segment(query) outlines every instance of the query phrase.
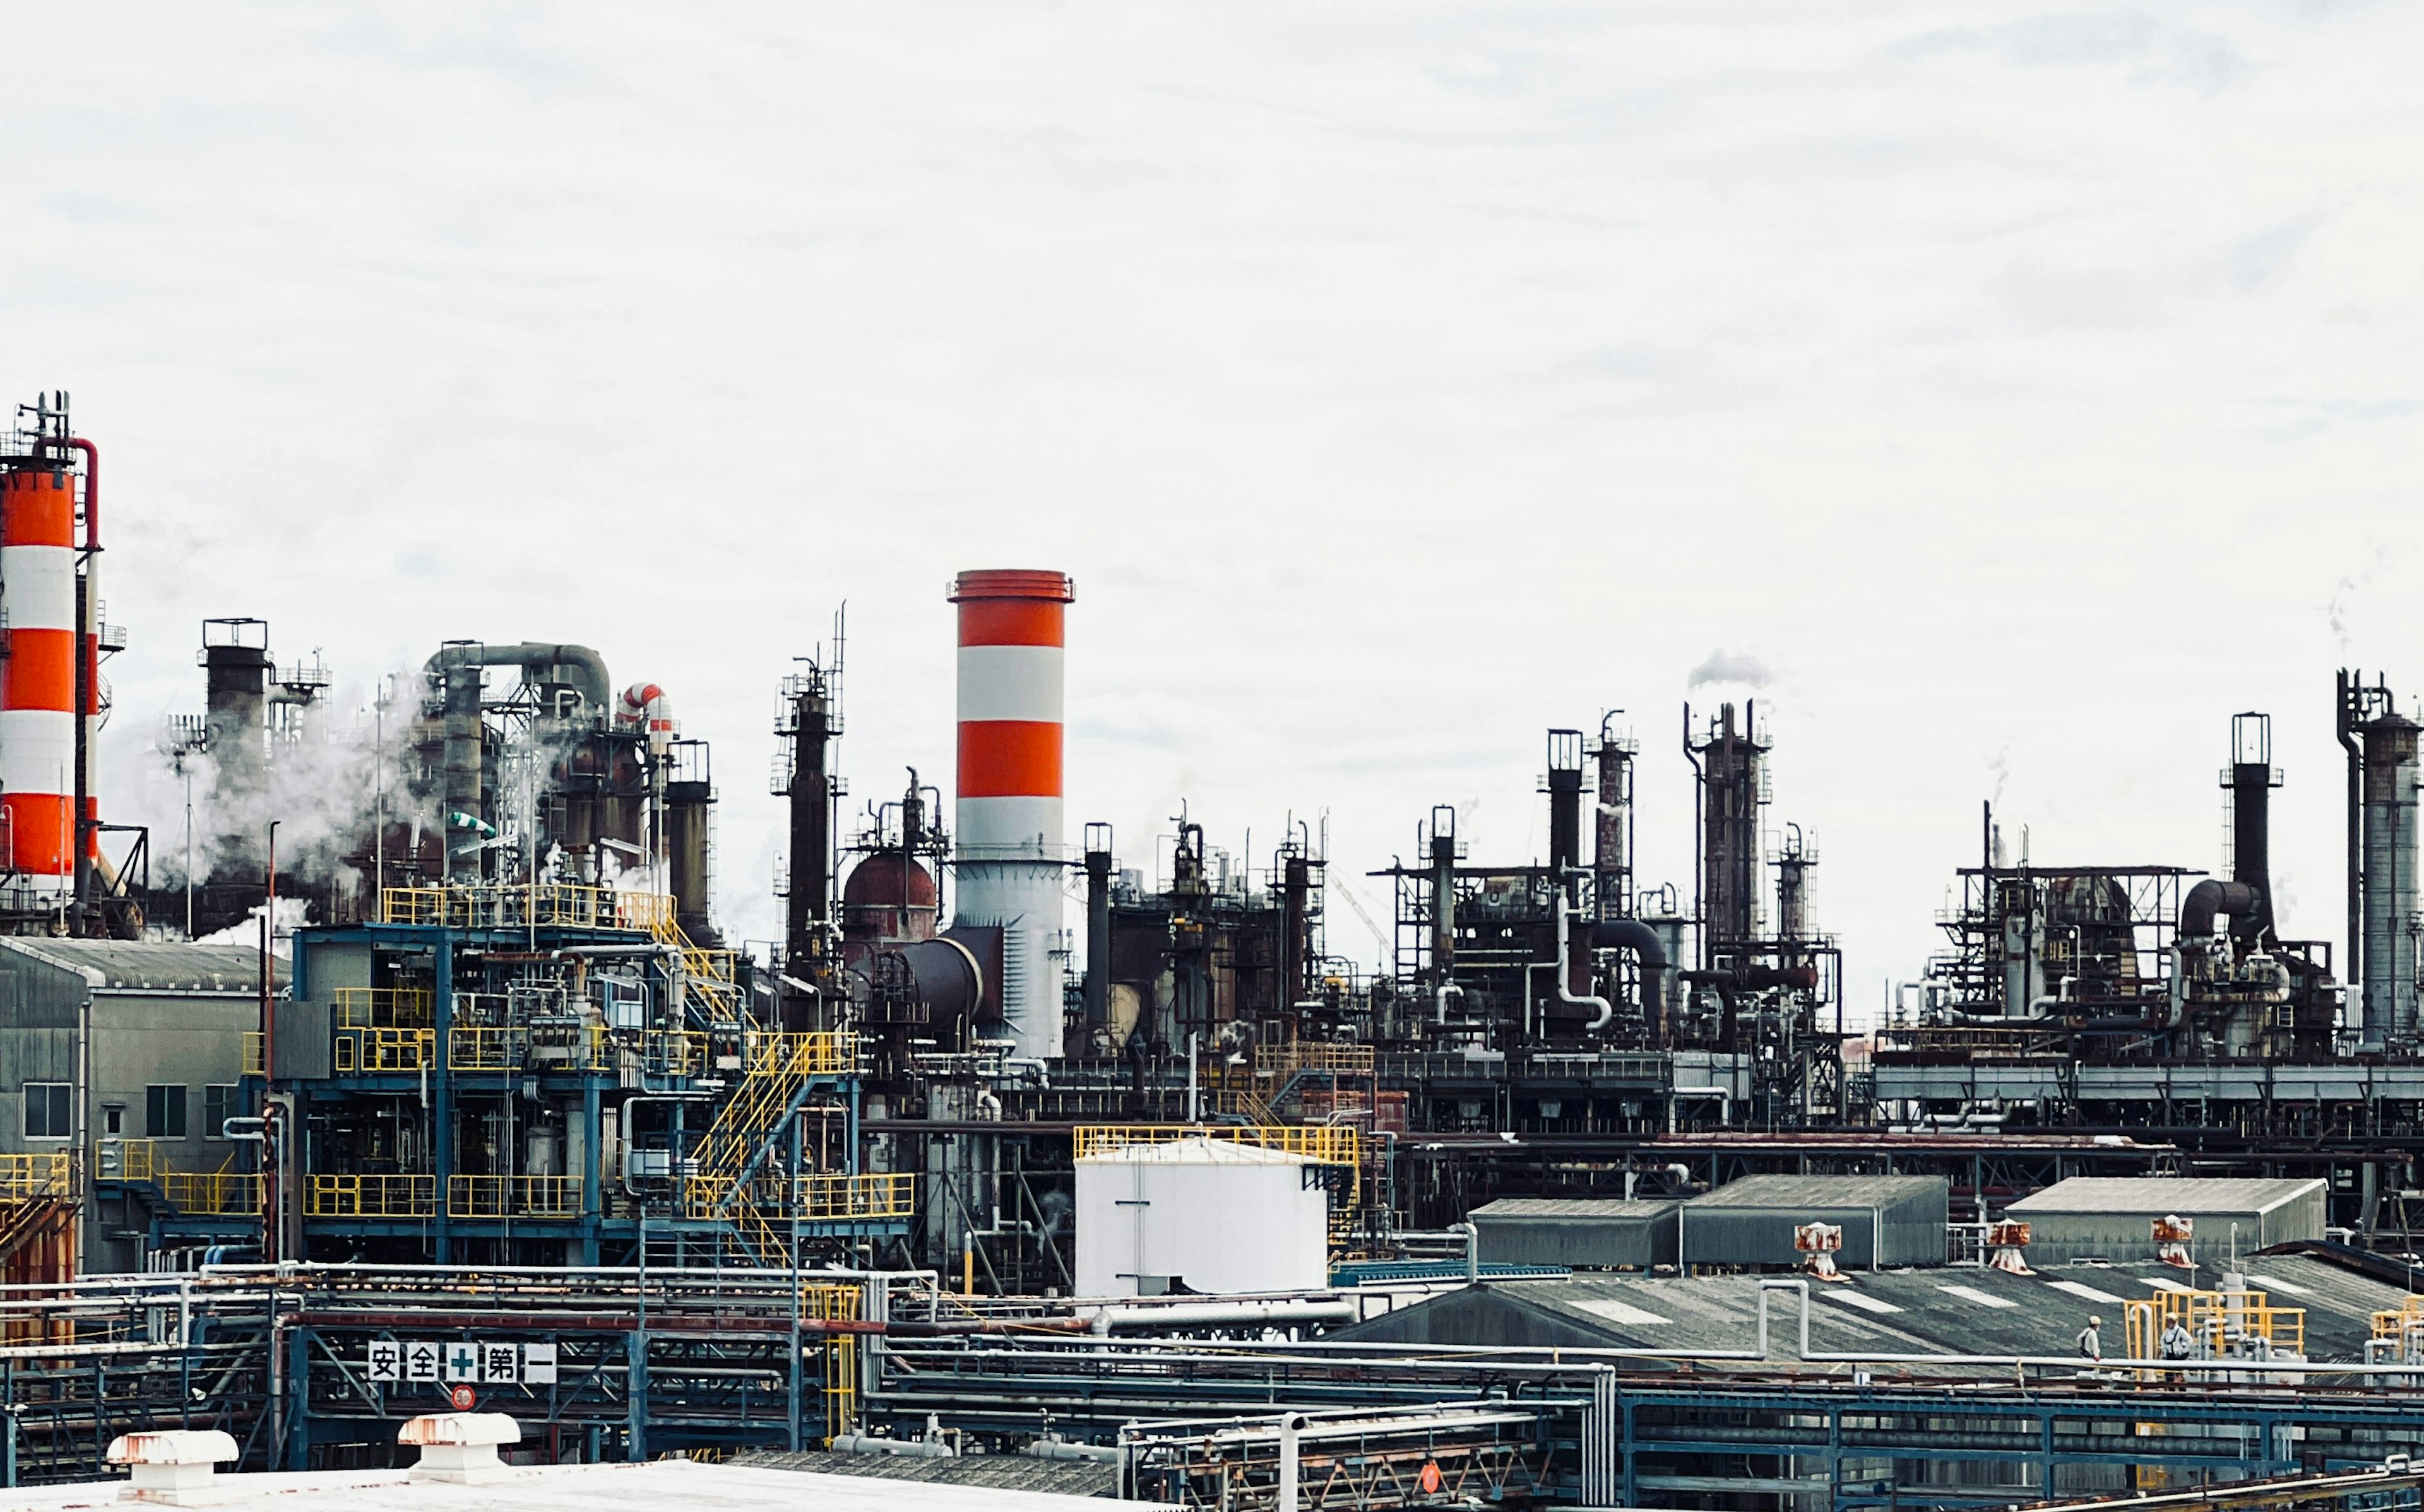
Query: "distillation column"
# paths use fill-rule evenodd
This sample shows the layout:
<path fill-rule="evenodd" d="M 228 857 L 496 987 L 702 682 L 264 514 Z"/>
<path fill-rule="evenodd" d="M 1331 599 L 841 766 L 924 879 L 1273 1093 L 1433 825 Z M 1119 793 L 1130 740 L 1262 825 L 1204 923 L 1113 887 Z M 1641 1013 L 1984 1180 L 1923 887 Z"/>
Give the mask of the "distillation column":
<path fill-rule="evenodd" d="M 2416 908 L 2418 724 L 2393 711 L 2363 725 L 2363 1035 L 2367 1046 L 2405 1045 L 2416 1033 L 2417 982 Z"/>
<path fill-rule="evenodd" d="M 1004 569 L 963 572 L 949 596 L 958 607 L 958 749 L 955 822 L 956 922 L 963 926 L 997 927 L 1002 931 L 1001 1004 L 1007 1030 L 1021 1057 L 1050 1058 L 1062 1054 L 1062 783 L 1065 609 L 1075 597 L 1070 580 L 1058 572 Z"/>

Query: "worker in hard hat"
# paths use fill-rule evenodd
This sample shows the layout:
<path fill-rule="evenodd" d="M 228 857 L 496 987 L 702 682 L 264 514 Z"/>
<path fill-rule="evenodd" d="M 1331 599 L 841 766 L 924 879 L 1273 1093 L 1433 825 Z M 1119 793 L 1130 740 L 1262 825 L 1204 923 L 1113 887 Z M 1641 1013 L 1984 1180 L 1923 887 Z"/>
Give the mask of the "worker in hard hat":
<path fill-rule="evenodd" d="M 2085 1327 L 2080 1331 L 2076 1341 L 2078 1352 L 2081 1359 L 2093 1362 L 2100 1362 L 2102 1356 L 2100 1337 L 2101 1319 L 2099 1315 L 2091 1315 Z"/>

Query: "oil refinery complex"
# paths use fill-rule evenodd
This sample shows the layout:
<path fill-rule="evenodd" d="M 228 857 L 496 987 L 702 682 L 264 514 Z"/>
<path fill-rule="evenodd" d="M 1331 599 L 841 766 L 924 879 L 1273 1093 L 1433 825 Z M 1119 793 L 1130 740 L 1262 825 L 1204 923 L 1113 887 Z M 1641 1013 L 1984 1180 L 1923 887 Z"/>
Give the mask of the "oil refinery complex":
<path fill-rule="evenodd" d="M 1063 662 L 1090 633 L 1069 578 L 1034 568 L 961 571 L 933 611 L 957 628 L 951 797 L 913 772 L 887 801 L 844 810 L 842 641 L 768 668 L 787 837 L 780 942 L 742 947 L 718 927 L 714 766 L 664 690 L 575 643 L 439 640 L 359 729 L 333 718 L 327 667 L 279 661 L 263 620 L 231 615 L 199 626 L 200 713 L 140 731 L 107 719 L 100 454 L 56 395 L 22 407 L 0 454 L 0 1478 L 8 1486 L 95 1480 L 172 1440 L 234 1470 L 382 1473 L 458 1413 L 503 1414 L 519 1463 L 740 1457 L 758 1479 L 800 1472 L 943 1484 L 973 1504 L 1008 1488 L 1237 1511 L 1502 1504 L 1513 1506 L 2416 1505 L 2424 1444 L 2424 1021 L 2419 1021 L 2418 730 L 2381 676 L 2337 675 L 2350 910 L 2327 931 L 2277 915 L 2270 873 L 2271 719 L 2216 711 L 2231 841 L 2225 866 L 2016 864 L 1986 811 L 1934 957 L 1874 1030 L 1846 1029 L 1841 954 L 1810 906 L 1818 850 L 1771 802 L 1778 739 L 1753 703 L 1683 709 L 1680 746 L 1652 757 L 1617 719 L 1587 708 L 1544 737 L 1545 857 L 1472 855 L 1450 805 L 1419 816 L 1418 846 L 1362 884 L 1392 900 L 1377 968 L 1326 947 L 1332 867 L 1319 828 L 1273 824 L 1267 854 L 1227 855 L 1187 816 L 1167 836 L 1117 836 L 1063 790 Z M 1688 877 L 1635 870 L 1635 772 L 1647 759 L 1689 764 L 1695 792 Z M 152 747 L 191 818 L 174 834 L 125 823 L 96 776 L 104 740 Z"/>

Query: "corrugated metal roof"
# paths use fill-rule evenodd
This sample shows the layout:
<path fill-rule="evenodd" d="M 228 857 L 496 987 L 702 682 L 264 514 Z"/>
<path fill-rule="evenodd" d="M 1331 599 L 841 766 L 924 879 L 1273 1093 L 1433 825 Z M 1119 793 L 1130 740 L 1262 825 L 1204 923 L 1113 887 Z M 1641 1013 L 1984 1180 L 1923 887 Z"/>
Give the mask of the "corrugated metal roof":
<path fill-rule="evenodd" d="M 0 948 L 83 977 L 96 988 L 136 991 L 257 993 L 259 989 L 259 951 L 246 946 L 0 936 Z M 287 980 L 286 962 L 276 965 L 274 980 Z"/>
<path fill-rule="evenodd" d="M 970 1455 L 949 1457 L 922 1457 L 828 1452 L 769 1452 L 742 1456 L 731 1462 L 741 1466 L 835 1475 L 1082 1497 L 1108 1497 L 1117 1492 L 1117 1465 L 1093 1461 L 1050 1460 L 1016 1455 Z"/>
<path fill-rule="evenodd" d="M 1311 1165 L 1309 1156 L 1234 1140 L 1197 1136 L 1164 1142 L 1125 1145 L 1079 1157 L 1078 1163 L 1149 1165 Z"/>
<path fill-rule="evenodd" d="M 1786 1210 L 1875 1206 L 1901 1201 L 1916 1195 L 1940 1193 L 1948 1189 L 1945 1178 L 1919 1176 L 1823 1175 L 1767 1174 L 1744 1177 L 1691 1201 L 1692 1207 L 1752 1207 Z"/>
<path fill-rule="evenodd" d="M 643 1463 L 512 1467 L 502 1481 L 473 1485 L 412 1482 L 403 1469 L 215 1475 L 208 1504 L 236 1512 L 662 1512 L 668 1508 L 712 1508 L 724 1512 L 1085 1512 L 1155 1505 L 1038 1491 L 670 1460 Z M 0 1494 L 0 1505 L 31 1512 L 111 1505 L 128 1484 L 118 1480 L 11 1489 Z"/>
<path fill-rule="evenodd" d="M 2266 1212 L 2325 1185 L 2320 1178 L 2292 1179 L 2154 1177 L 2072 1177 L 2011 1204 L 2006 1212 L 2022 1219 L 2035 1214 L 2088 1214 L 2156 1217 L 2165 1215 L 2242 1214 Z"/>
<path fill-rule="evenodd" d="M 2089 1316 L 2101 1315 L 2106 1355 L 2123 1352 L 2122 1301 L 2186 1283 L 2210 1290 L 2221 1279 L 2210 1267 L 2193 1274 L 2152 1261 L 2127 1265 L 2047 1267 L 2028 1277 L 1971 1266 L 1858 1272 L 1847 1284 L 1811 1283 L 1811 1347 L 1822 1352 L 2068 1356 Z M 1675 1278 L 1598 1275 L 1569 1280 L 1488 1282 L 1443 1295 L 1340 1331 L 1334 1338 L 1396 1338 L 1421 1342 L 1675 1349 L 1678 1353 L 1746 1349 L 1755 1343 L 1760 1276 Z M 2404 1291 L 2306 1255 L 2247 1259 L 2248 1282 L 2274 1306 L 2304 1309 L 2308 1357 L 2320 1361 L 2361 1361 L 2373 1311 L 2397 1308 Z M 1787 1292 L 1771 1301 L 1771 1360 L 1783 1362 L 1796 1356 L 1799 1299 Z"/>
<path fill-rule="evenodd" d="M 1587 1218 L 1618 1221 L 1650 1220 L 1670 1212 L 1683 1201 L 1680 1198 L 1620 1200 L 1507 1198 L 1495 1201 L 1469 1212 L 1472 1220 L 1551 1218 Z"/>

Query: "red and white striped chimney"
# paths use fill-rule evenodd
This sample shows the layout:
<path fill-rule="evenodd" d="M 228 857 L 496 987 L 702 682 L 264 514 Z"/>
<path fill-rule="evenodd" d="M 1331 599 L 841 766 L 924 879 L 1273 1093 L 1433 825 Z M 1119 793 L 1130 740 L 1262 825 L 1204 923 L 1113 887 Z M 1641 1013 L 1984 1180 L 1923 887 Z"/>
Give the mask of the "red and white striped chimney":
<path fill-rule="evenodd" d="M 1000 569 L 964 572 L 949 596 L 958 607 L 958 753 L 955 820 L 956 922 L 1002 928 L 1001 999 L 1007 1026 L 1021 1056 L 1046 1058 L 1061 1055 L 1063 957 L 1060 954 L 1063 876 L 1062 783 L 1065 609 L 1075 596 L 1069 578 L 1052 571 Z"/>
<path fill-rule="evenodd" d="M 63 470 L 36 468 L 0 475 L 0 602 L 7 613 L 8 655 L 0 662 L 0 811 L 7 832 L 0 839 L 10 870 L 40 900 L 63 899 L 73 888 L 75 831 L 71 813 L 75 787 L 75 660 L 78 653 L 74 536 L 76 507 L 73 475 Z"/>

